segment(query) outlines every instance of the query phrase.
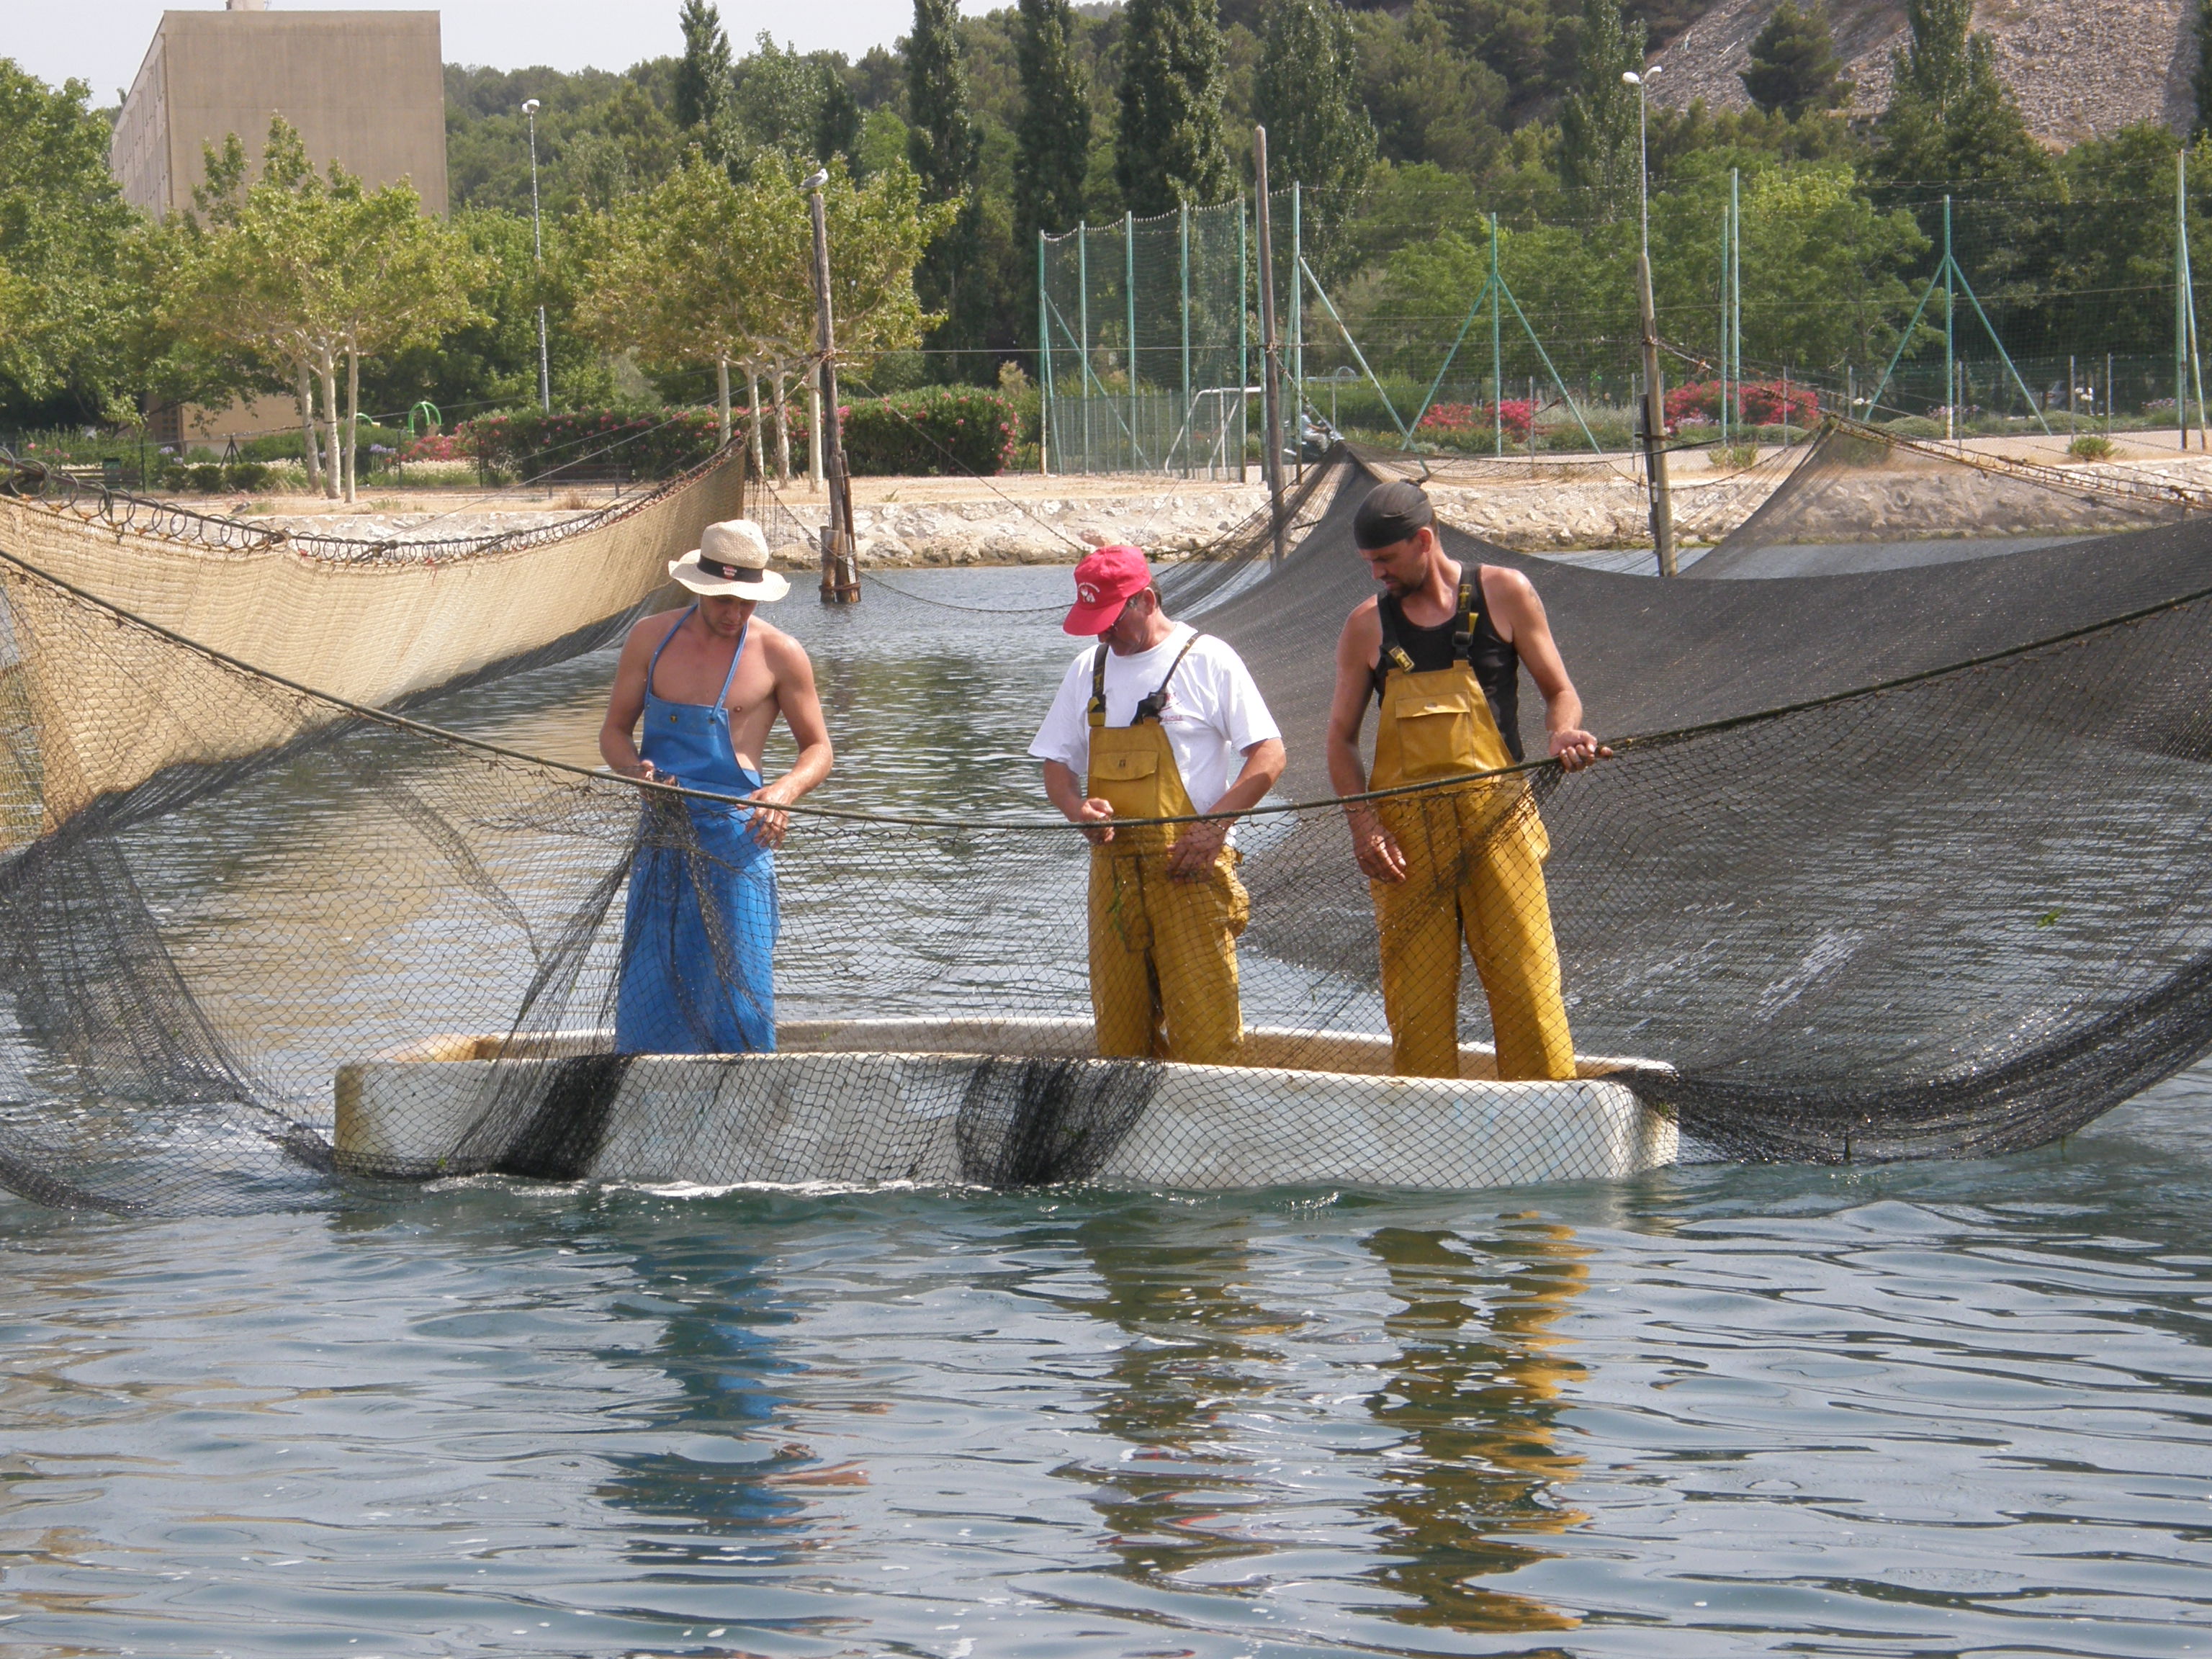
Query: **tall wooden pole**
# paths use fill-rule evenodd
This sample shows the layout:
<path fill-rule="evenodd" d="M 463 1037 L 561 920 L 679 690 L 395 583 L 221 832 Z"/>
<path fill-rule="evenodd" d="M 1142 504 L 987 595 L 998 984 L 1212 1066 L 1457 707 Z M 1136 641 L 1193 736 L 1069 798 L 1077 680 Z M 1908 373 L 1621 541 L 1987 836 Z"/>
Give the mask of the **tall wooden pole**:
<path fill-rule="evenodd" d="M 1658 337 L 1649 251 L 1648 222 L 1648 144 L 1645 123 L 1645 88 L 1638 81 L 1640 195 L 1640 234 L 1638 272 L 1644 389 L 1643 420 L 1644 458 L 1650 499 L 1650 515 L 1659 574 L 1671 578 L 1677 574 L 1666 459 L 1663 386 L 1661 377 Z"/>
<path fill-rule="evenodd" d="M 1255 125 L 1254 150 L 1257 204 L 1258 271 L 1262 343 L 1262 384 L 1264 425 L 1263 472 L 1270 495 L 1271 562 L 1279 564 L 1285 556 L 1281 459 L 1282 431 L 1279 410 L 1280 346 L 1276 325 L 1266 128 Z"/>
<path fill-rule="evenodd" d="M 854 543 L 850 489 L 842 450 L 835 355 L 830 273 L 823 198 L 819 185 L 810 191 L 817 307 L 817 345 L 823 402 L 824 465 L 829 488 L 829 523 L 823 532 L 821 595 L 823 603 L 855 603 L 860 596 Z"/>

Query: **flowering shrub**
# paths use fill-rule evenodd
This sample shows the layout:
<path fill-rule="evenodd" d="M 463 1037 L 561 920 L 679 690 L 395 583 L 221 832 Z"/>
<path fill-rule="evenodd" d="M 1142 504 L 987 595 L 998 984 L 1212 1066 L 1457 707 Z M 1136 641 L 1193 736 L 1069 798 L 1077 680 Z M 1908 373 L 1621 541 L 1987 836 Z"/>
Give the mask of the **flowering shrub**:
<path fill-rule="evenodd" d="M 1747 425 L 1790 424 L 1810 427 L 1819 420 L 1819 399 L 1815 390 L 1799 382 L 1776 380 L 1742 383 L 1740 388 L 1741 420 Z M 1721 415 L 1721 385 L 1717 380 L 1680 385 L 1666 392 L 1665 417 L 1670 428 L 1681 425 L 1717 422 Z"/>
<path fill-rule="evenodd" d="M 1432 405 L 1417 424 L 1416 429 L 1444 442 L 1464 446 L 1485 440 L 1494 441 L 1500 423 L 1508 441 L 1526 443 L 1534 421 L 1534 405 L 1526 399 L 1507 399 L 1495 406 L 1469 404 L 1439 404 Z"/>
<path fill-rule="evenodd" d="M 399 451 L 399 459 L 404 464 L 438 461 L 465 461 L 472 458 L 465 436 L 459 431 L 447 433 L 432 431 L 408 443 Z"/>

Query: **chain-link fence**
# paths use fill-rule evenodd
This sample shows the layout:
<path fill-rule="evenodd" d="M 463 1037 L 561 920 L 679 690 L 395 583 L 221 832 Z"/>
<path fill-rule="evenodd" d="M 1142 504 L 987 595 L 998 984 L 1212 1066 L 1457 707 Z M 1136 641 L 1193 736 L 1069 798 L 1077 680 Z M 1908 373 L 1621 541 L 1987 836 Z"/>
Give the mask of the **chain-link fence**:
<path fill-rule="evenodd" d="M 2037 196 L 1954 197 L 1936 186 L 1875 186 L 1839 164 L 1735 170 L 1718 165 L 1669 182 L 1650 202 L 1650 237 L 1669 420 L 1677 435 L 1731 443 L 1802 438 L 1822 412 L 1847 412 L 1921 437 L 2124 434 L 2171 446 L 2204 425 L 2190 248 L 2212 234 L 2211 204 L 2171 155 L 2135 157 L 2112 176 L 2063 179 Z M 1311 456 L 1332 433 L 1417 454 L 1586 454 L 1633 447 L 1642 380 L 1635 268 L 1640 224 L 1636 198 L 1529 186 L 1518 199 L 1480 203 L 1471 183 L 1431 168 L 1396 168 L 1357 192 L 1287 186 L 1270 200 L 1285 453 Z M 1040 238 L 1037 369 L 1046 392 L 1046 465 L 1054 471 L 1244 477 L 1263 457 L 1258 217 L 1249 198 Z"/>

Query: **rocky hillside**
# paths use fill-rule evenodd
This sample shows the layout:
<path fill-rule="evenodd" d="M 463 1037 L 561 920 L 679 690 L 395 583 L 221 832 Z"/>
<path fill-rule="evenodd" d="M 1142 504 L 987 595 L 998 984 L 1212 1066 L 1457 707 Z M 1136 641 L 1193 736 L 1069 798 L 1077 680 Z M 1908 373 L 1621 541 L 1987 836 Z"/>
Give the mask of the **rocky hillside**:
<path fill-rule="evenodd" d="M 2147 119 L 2185 131 L 2195 112 L 2191 85 L 2196 64 L 2195 0 L 1980 0 L 1974 27 L 1995 36 L 2000 71 L 2018 96 L 2031 130 L 2046 141 L 2064 144 Z M 1747 64 L 1749 46 L 1779 0 L 1720 0 L 1656 56 L 1666 70 L 1654 87 L 1655 98 L 1679 108 L 1700 96 L 1714 109 L 1741 109 L 1749 104 L 1738 76 Z M 1906 42 L 1902 0 L 1828 0 L 1831 25 L 1848 77 L 1855 82 L 1854 111 L 1872 113 L 1887 100 L 1891 53 Z"/>

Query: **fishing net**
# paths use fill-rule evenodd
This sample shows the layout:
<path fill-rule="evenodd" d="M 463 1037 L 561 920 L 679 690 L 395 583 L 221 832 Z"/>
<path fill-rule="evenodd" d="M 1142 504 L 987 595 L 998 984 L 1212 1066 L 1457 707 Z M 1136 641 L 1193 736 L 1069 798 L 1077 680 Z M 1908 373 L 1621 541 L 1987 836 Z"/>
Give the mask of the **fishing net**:
<path fill-rule="evenodd" d="M 722 897 L 761 863 L 720 804 L 595 774 L 581 739 L 606 696 L 604 664 L 539 670 L 405 717 L 306 689 L 149 623 L 1 549 L 0 1183 L 53 1203 L 161 1209 L 291 1201 L 339 1182 L 484 1174 L 668 1182 L 811 1182 L 1483 1184 L 1618 1176 L 1686 1154 L 1824 1161 L 1998 1152 L 2060 1136 L 2212 1047 L 2211 535 L 2194 512 L 2170 524 L 1948 564 L 1761 581 L 1669 583 L 1518 557 L 1447 531 L 1449 550 L 1528 571 L 1613 759 L 1572 777 L 1549 766 L 1403 791 L 1377 805 L 1418 860 L 1379 912 L 1320 763 L 1334 635 L 1371 584 L 1348 533 L 1370 468 L 1343 451 L 1308 473 L 1304 532 L 1279 563 L 1264 523 L 1167 575 L 1168 602 L 1244 654 L 1287 738 L 1291 763 L 1275 799 L 1238 826 L 1233 860 L 1176 883 L 1167 825 L 1122 825 L 1117 846 L 1094 851 L 1071 826 L 915 793 L 887 811 L 833 782 L 805 805 L 773 860 L 774 969 L 752 934 L 766 909 Z M 1190 1063 L 1172 1011 L 1162 1053 L 1099 1058 L 1091 997 L 1104 970 L 1124 998 L 1214 975 L 1235 935 L 1231 1063 Z M 1461 939 L 1474 931 L 1505 993 L 1543 979 L 1542 942 L 1513 927 L 1549 915 L 1575 1075 L 1495 1082 L 1525 1067 L 1525 1011 L 1498 1023 Z M 1455 1076 L 1395 1076 L 1383 961 L 1443 1030 Z M 775 1054 L 623 1053 L 630 1021 L 707 1038 L 728 1021 L 773 1024 Z M 875 694 L 946 720 L 888 664 Z M 1034 779 L 1033 763 L 1003 749 L 986 770 Z"/>

